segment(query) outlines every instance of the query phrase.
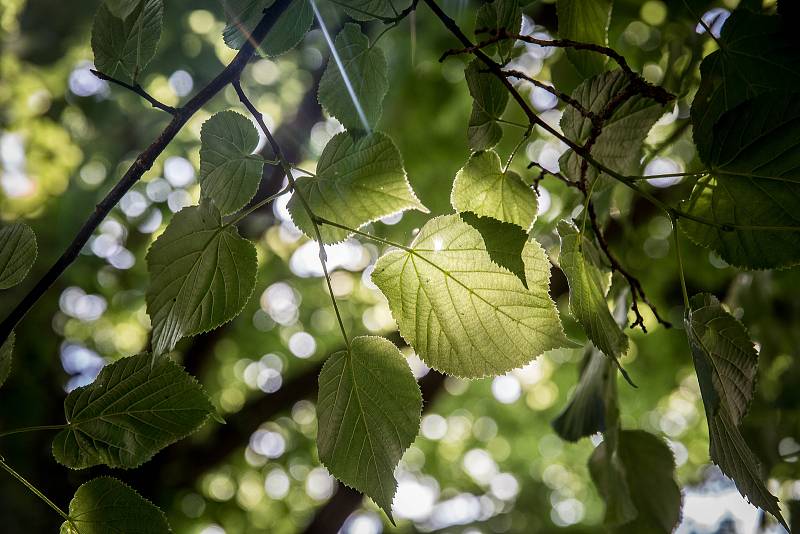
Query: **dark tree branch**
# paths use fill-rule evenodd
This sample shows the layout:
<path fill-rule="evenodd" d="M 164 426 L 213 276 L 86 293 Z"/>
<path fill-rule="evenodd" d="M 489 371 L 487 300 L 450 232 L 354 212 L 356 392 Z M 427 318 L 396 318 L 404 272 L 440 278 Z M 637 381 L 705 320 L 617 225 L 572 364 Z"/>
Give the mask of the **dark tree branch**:
<path fill-rule="evenodd" d="M 162 110 L 174 116 L 177 114 L 178 110 L 161 102 L 144 90 L 139 83 L 130 84 L 112 77 L 104 73 L 94 69 L 90 69 L 91 73 L 100 79 L 120 86 L 140 96 L 148 102 L 155 108 Z"/>
<path fill-rule="evenodd" d="M 4 342 L 18 323 L 38 300 L 55 282 L 77 257 L 95 230 L 124 195 L 152 166 L 157 157 L 161 154 L 189 119 L 194 114 L 227 85 L 238 78 L 253 54 L 255 46 L 263 40 L 278 18 L 289 6 L 292 0 L 277 0 L 266 11 L 252 33 L 251 38 L 242 47 L 231 62 L 208 84 L 204 87 L 184 106 L 178 109 L 170 122 L 151 145 L 142 151 L 120 180 L 96 207 L 65 251 L 11 312 L 0 325 L 0 343 Z"/>

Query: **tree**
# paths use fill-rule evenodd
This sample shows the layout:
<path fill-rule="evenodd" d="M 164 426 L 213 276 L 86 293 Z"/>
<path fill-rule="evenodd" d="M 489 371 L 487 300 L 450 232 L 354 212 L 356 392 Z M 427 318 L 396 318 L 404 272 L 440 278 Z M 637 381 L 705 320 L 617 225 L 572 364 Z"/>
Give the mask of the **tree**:
<path fill-rule="evenodd" d="M 62 532 L 161 532 L 199 528 L 213 520 L 233 531 L 337 531 L 362 502 L 398 528 L 436 529 L 467 522 L 520 531 L 593 528 L 622 532 L 672 532 L 681 520 L 682 485 L 707 479 L 709 459 L 765 517 L 789 529 L 780 504 L 794 479 L 798 423 L 795 270 L 800 258 L 798 207 L 800 108 L 796 94 L 800 48 L 784 6 L 745 2 L 731 13 L 698 1 L 679 4 L 562 0 L 549 4 L 501 0 L 473 5 L 457 16 L 437 0 L 417 0 L 401 5 L 381 1 L 239 0 L 204 6 L 164 5 L 163 0 L 103 0 L 93 14 L 82 6 L 67 15 L 69 36 L 91 17 L 91 36 L 61 60 L 39 45 L 2 52 L 11 80 L 5 93 L 0 243 L 0 286 L 8 312 L 0 326 L 0 386 L 5 383 L 0 438 L 15 445 L 0 460 L 9 482 L 23 485 L 55 512 L 50 519 L 7 502 L 10 529 L 61 522 Z M 440 501 L 474 498 L 470 514 L 438 524 L 434 515 L 401 505 L 403 476 L 419 487 L 423 464 L 443 489 Z M 9 42 L 34 35 L 44 8 L 32 0 L 8 8 Z M 526 401 L 471 420 L 458 398 L 466 391 L 477 414 L 493 394 L 514 405 L 525 383 Z M 47 88 L 44 72 L 63 80 L 69 68 L 70 90 Z M 578 382 L 553 372 L 580 361 Z M 89 42 L 94 65 L 71 67 Z M 530 424 L 529 408 L 554 409 Z M 579 458 L 587 465 L 577 474 L 562 467 Z M 63 371 L 77 372 L 62 395 Z M 328 472 L 342 484 L 332 498 Z M 527 449 L 536 442 L 541 456 L 531 462 Z M 64 175 L 77 177 L 63 197 Z M 64 369 L 52 370 L 55 351 Z"/>

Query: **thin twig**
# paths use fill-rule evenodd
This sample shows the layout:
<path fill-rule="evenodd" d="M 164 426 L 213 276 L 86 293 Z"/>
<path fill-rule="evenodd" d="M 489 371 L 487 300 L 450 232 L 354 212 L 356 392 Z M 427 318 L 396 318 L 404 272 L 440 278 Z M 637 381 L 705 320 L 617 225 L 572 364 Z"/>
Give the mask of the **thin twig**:
<path fill-rule="evenodd" d="M 575 109 L 582 115 L 586 117 L 593 123 L 598 119 L 596 114 L 586 109 L 576 100 L 570 96 L 558 90 L 552 86 L 538 80 L 520 71 L 512 69 L 507 69 L 502 71 L 505 76 L 524 80 L 550 93 Z"/>
<path fill-rule="evenodd" d="M 138 82 L 134 84 L 130 84 L 118 79 L 112 77 L 104 73 L 94 69 L 90 69 L 90 72 L 98 78 L 105 81 L 118 85 L 140 96 L 148 102 L 155 108 L 162 110 L 174 116 L 177 114 L 178 110 L 161 102 L 144 90 Z"/>

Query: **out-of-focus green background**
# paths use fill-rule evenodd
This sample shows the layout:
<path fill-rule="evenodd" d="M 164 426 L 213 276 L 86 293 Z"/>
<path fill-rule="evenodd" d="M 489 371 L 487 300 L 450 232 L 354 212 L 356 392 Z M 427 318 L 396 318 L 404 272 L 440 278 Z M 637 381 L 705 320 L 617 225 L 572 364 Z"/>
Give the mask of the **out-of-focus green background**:
<path fill-rule="evenodd" d="M 374 505 L 337 492 L 337 485 L 319 463 L 314 442 L 316 377 L 324 357 L 342 346 L 313 244 L 300 236 L 287 217 L 284 197 L 244 221 L 239 230 L 258 243 L 259 273 L 255 296 L 240 317 L 217 331 L 181 342 L 176 355 L 208 389 L 228 424 L 212 423 L 134 472 L 111 471 L 164 509 L 177 533 L 301 533 L 313 518 L 334 533 L 345 516 L 344 533 L 371 534 L 392 529 Z M 398 532 L 602 532 L 603 507 L 585 468 L 594 441 L 566 444 L 549 428 L 576 382 L 582 350 L 552 352 L 504 377 L 471 381 L 427 378 L 435 397 L 426 407 L 421 433 L 400 464 L 395 512 Z M 3 223 L 22 218 L 36 230 L 40 255 L 26 283 L 0 294 L 0 313 L 5 314 L 65 248 L 86 216 L 169 119 L 133 95 L 93 78 L 90 28 L 99 0 L 0 0 L 0 217 Z M 230 87 L 196 116 L 101 226 L 79 258 L 18 327 L 13 373 L 0 392 L 0 429 L 62 422 L 64 392 L 91 381 L 105 362 L 144 350 L 148 340 L 145 250 L 177 210 L 198 200 L 199 130 L 214 111 L 241 107 Z M 675 327 L 667 331 L 646 311 L 648 334 L 629 330 L 633 348 L 623 363 L 639 387 L 620 384 L 623 427 L 646 429 L 668 440 L 675 455 L 686 504 L 681 532 L 715 532 L 721 525 L 750 533 L 761 518 L 708 461 L 707 427 L 681 322 L 682 306 L 668 220 L 624 190 L 610 190 L 599 201 L 608 215 L 612 246 Z M 713 291 L 743 321 L 762 351 L 756 398 L 743 429 L 784 503 L 800 498 L 800 363 L 800 276 L 794 271 L 740 273 L 684 239 L 689 291 Z M 418 12 L 378 41 L 390 64 L 391 87 L 379 127 L 399 145 L 413 187 L 434 215 L 448 212 L 451 180 L 468 157 L 465 131 L 471 103 L 463 78 L 463 58 L 438 62 L 441 53 L 457 44 L 423 6 Z M 697 64 L 714 43 L 695 31 L 696 18 L 679 2 L 616 0 L 610 30 L 610 45 L 624 54 L 635 69 L 680 96 L 676 108 L 658 123 L 647 142 L 655 152 L 645 159 L 647 174 L 699 169 L 688 125 L 688 110 L 698 79 Z M 320 111 L 314 89 L 330 52 L 317 23 L 298 48 L 278 58 L 256 60 L 245 70 L 244 84 L 294 162 L 311 169 L 326 142 L 340 127 Z M 167 0 L 159 52 L 141 80 L 145 88 L 167 104 L 177 105 L 211 79 L 234 54 L 222 44 L 223 9 L 215 0 Z M 372 244 L 352 240 L 329 249 L 334 287 L 350 332 L 397 335 L 386 301 L 369 281 L 369 269 L 381 251 Z M 109 469 L 69 472 L 52 459 L 48 432 L 2 438 L 0 455 L 63 507 L 79 484 Z M 9 476 L 0 476 L 0 515 L 3 532 L 53 532 L 61 520 Z M 562 52 L 530 47 L 519 49 L 516 66 L 568 93 L 581 81 Z M 540 183 L 541 214 L 533 232 L 549 251 L 558 253 L 553 224 L 573 211 L 579 199 L 553 178 Z M 531 158 L 554 170 L 564 146 L 538 130 L 512 166 L 530 180 L 537 176 L 526 167 Z M 371 225 L 371 231 L 407 242 L 424 222 L 424 215 L 410 213 Z M 534 2 L 526 7 L 525 31 L 556 34 L 555 4 Z M 547 121 L 557 125 L 560 111 L 547 91 L 522 89 Z M 443 0 L 445 9 L 471 32 L 477 3 Z M 554 270 L 553 290 L 570 336 L 580 335 L 568 315 L 565 278 Z M 318 0 L 324 21 L 333 34 L 345 19 L 334 3 Z M 737 2 L 692 2 L 694 13 L 733 8 Z M 498 150 L 505 158 L 522 133 L 510 125 Z M 279 189 L 281 177 L 268 168 L 260 196 Z M 692 187 L 687 180 L 660 194 L 675 202 Z M 421 378 L 428 369 L 406 348 L 414 372 Z M 365 28 L 377 36 L 380 23 Z"/>

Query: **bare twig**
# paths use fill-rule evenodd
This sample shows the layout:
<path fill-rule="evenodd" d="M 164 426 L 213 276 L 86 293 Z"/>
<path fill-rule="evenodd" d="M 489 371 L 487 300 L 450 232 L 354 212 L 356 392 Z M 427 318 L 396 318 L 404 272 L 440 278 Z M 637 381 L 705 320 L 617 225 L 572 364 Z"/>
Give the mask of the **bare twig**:
<path fill-rule="evenodd" d="M 138 82 L 134 84 L 130 84 L 118 79 L 112 77 L 100 71 L 94 69 L 90 69 L 91 73 L 100 79 L 120 86 L 140 96 L 148 102 L 155 108 L 162 110 L 174 116 L 177 114 L 178 110 L 161 102 L 144 90 Z"/>
<path fill-rule="evenodd" d="M 511 69 L 507 69 L 502 71 L 505 76 L 521 79 L 531 83 L 536 86 L 551 93 L 559 99 L 576 109 L 580 113 L 594 123 L 598 120 L 597 115 L 589 110 L 585 109 L 579 102 L 570 96 L 558 90 L 552 86 L 538 80 L 520 71 Z"/>

